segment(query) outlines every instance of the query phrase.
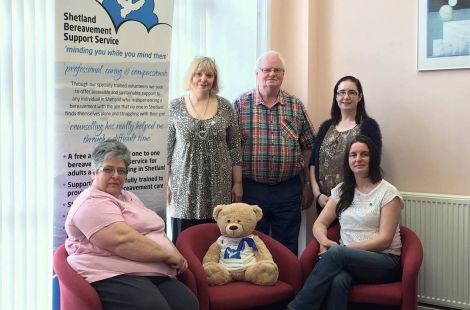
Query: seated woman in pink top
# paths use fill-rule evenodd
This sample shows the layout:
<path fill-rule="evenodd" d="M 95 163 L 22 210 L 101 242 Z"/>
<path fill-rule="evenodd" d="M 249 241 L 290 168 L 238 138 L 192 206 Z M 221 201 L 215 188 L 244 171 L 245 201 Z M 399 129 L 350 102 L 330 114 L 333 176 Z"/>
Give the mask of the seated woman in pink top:
<path fill-rule="evenodd" d="M 92 154 L 92 185 L 77 197 L 68 214 L 65 225 L 68 237 L 65 243 L 68 254 L 68 263 L 95 288 L 100 298 L 104 309 L 198 309 L 197 299 L 185 285 L 175 279 L 176 275 L 187 270 L 187 262 L 165 235 L 165 223 L 155 212 L 145 207 L 141 200 L 134 194 L 123 189 L 130 162 L 130 153 L 125 145 L 115 140 L 107 140 L 97 145 Z"/>

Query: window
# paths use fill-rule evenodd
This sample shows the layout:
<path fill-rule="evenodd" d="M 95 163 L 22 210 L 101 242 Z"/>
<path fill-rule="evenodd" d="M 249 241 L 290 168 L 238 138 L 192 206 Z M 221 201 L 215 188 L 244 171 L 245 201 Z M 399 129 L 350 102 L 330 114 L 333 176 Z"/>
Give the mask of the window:
<path fill-rule="evenodd" d="M 257 57 L 267 50 L 267 20 L 268 4 L 267 0 L 197 0 L 175 0 L 173 19 L 171 61 L 169 92 L 169 100 L 181 96 L 184 92 L 184 84 L 188 67 L 195 56 L 206 56 L 214 58 L 218 68 L 220 90 L 219 95 L 232 102 L 246 90 L 254 88 L 256 84 L 255 73 L 255 64 Z M 171 239 L 171 219 L 167 215 L 167 233 Z"/>
<path fill-rule="evenodd" d="M 2 0 L 0 13 L 0 197 L 0 309 L 52 309 L 52 288 L 51 284 L 52 266 L 52 236 L 53 196 L 52 192 L 53 180 L 52 170 L 53 138 L 54 88 L 53 72 L 54 64 L 54 1 L 50 0 L 22 1 Z"/>
<path fill-rule="evenodd" d="M 170 99 L 180 96 L 184 93 L 183 84 L 188 66 L 195 56 L 208 56 L 214 58 L 218 67 L 221 87 L 220 95 L 232 102 L 243 92 L 255 87 L 255 62 L 258 56 L 267 50 L 267 0 L 260 0 L 256 1 L 250 0 L 207 0 L 203 1 L 185 0 L 175 0 L 172 40 L 170 86 Z"/>

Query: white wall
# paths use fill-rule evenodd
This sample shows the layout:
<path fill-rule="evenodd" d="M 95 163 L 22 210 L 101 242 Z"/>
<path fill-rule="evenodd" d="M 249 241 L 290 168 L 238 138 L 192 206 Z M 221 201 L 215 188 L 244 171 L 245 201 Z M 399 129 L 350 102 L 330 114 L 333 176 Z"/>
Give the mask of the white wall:
<path fill-rule="evenodd" d="M 397 186 L 400 191 L 470 196 L 470 120 L 470 69 L 422 72 L 417 72 L 417 1 L 400 0 L 392 1 L 297 0 L 293 1 L 271 0 L 271 48 L 282 52 L 287 64 L 287 69 L 283 87 L 303 100 L 317 129 L 323 120 L 328 118 L 332 100 L 332 89 L 337 80 L 344 75 L 355 75 L 363 82 L 367 112 L 378 121 L 382 130 L 384 146 L 382 166 L 385 172 L 385 178 Z M 306 222 L 303 228 L 307 240 L 312 239 L 311 228 L 316 214 L 311 207 L 304 215 Z"/>
<path fill-rule="evenodd" d="M 337 0 L 321 1 L 287 1 L 273 0 L 272 31 L 273 47 L 283 51 L 289 70 L 286 75 L 285 87 L 308 103 L 309 112 L 317 128 L 322 120 L 328 118 L 332 97 L 332 87 L 341 76 L 349 74 L 357 76 L 363 82 L 367 112 L 378 121 L 382 129 L 384 146 L 383 163 L 386 178 L 403 191 L 442 194 L 470 195 L 470 97 L 470 69 L 417 72 L 417 1 L 400 0 L 383 2 L 370 0 L 350 1 Z"/>

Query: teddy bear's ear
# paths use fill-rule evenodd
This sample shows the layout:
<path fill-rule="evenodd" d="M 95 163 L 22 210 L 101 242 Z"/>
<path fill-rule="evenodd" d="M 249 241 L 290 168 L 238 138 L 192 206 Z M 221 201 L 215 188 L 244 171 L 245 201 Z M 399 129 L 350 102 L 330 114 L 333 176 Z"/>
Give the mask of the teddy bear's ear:
<path fill-rule="evenodd" d="M 217 221 L 218 215 L 222 209 L 225 205 L 219 205 L 215 207 L 213 211 L 213 217 L 215 221 Z"/>
<path fill-rule="evenodd" d="M 258 221 L 262 218 L 263 214 L 262 210 L 259 206 L 255 205 L 253 205 L 251 206 L 253 210 L 256 215 L 257 221 Z"/>

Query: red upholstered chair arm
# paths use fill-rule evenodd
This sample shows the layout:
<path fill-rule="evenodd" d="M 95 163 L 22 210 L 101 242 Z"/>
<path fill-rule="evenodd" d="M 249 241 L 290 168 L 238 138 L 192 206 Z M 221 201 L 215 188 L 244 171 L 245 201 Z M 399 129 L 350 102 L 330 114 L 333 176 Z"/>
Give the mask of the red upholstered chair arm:
<path fill-rule="evenodd" d="M 53 257 L 53 264 L 54 270 L 59 280 L 61 309 L 72 309 L 95 310 L 103 309 L 98 295 L 93 287 L 83 278 L 68 264 L 67 259 L 68 255 L 63 244 L 57 248 L 57 249 Z"/>
<path fill-rule="evenodd" d="M 197 296 L 197 285 L 195 277 L 191 270 L 188 268 L 185 272 L 177 276 L 179 277 L 176 278 L 182 282 L 192 291 L 195 296 Z"/>
<path fill-rule="evenodd" d="M 186 259 L 188 263 L 188 268 L 191 272 L 196 280 L 197 285 L 199 289 L 200 285 L 207 286 L 207 281 L 205 273 L 202 264 L 202 259 L 195 255 L 195 253 L 189 249 L 184 245 L 179 247 L 178 248 L 180 252 Z"/>
<path fill-rule="evenodd" d="M 188 270 L 191 272 L 196 284 L 197 297 L 199 301 L 200 309 L 203 310 L 209 309 L 209 295 L 207 279 L 202 264 L 203 258 L 211 244 L 220 236 L 220 232 L 216 224 L 201 224 L 189 228 L 183 231 L 179 236 L 176 243 L 177 248 L 186 259 L 188 263 Z M 190 283 L 183 282 L 191 287 Z"/>
<path fill-rule="evenodd" d="M 299 291 L 303 283 L 302 278 L 302 272 L 298 260 L 297 256 L 292 253 L 289 249 L 276 240 L 260 232 L 256 231 L 253 233 L 257 235 L 263 240 L 270 252 L 275 262 L 278 266 L 279 272 L 279 280 L 287 283 L 294 287 L 295 291 Z"/>
<path fill-rule="evenodd" d="M 319 257 L 318 256 L 319 249 L 319 245 L 318 241 L 314 238 L 309 243 L 302 253 L 300 259 L 300 263 L 302 271 L 303 280 L 305 281 L 313 269 L 313 268 L 318 261 Z"/>
<path fill-rule="evenodd" d="M 197 297 L 199 301 L 200 305 L 200 309 L 209 309 L 209 296 L 207 279 L 204 270 L 202 266 L 202 258 L 199 258 L 194 252 L 191 244 L 187 243 L 178 242 L 179 238 L 176 245 L 180 252 L 186 259 L 188 263 L 188 268 L 192 275 L 194 281 L 195 281 Z M 189 278 L 190 282 L 191 280 L 190 276 Z M 187 284 L 186 282 L 183 283 Z"/>
<path fill-rule="evenodd" d="M 336 223 L 328 228 L 327 235 L 329 239 L 334 241 L 339 242 L 340 238 L 340 227 L 339 223 Z"/>
<path fill-rule="evenodd" d="M 418 275 L 423 259 L 423 250 L 421 242 L 416 234 L 411 230 L 406 227 L 402 226 L 400 228 L 401 233 L 402 247 L 401 261 L 402 267 L 403 304 L 401 309 L 416 309 L 417 301 L 417 287 Z"/>
<path fill-rule="evenodd" d="M 318 261 L 319 243 L 314 237 L 310 242 L 305 249 L 301 255 L 300 259 L 300 263 L 302 271 L 303 278 L 304 282 L 305 280 L 311 272 L 313 268 Z M 327 234 L 328 238 L 335 241 L 339 241 L 340 235 L 340 227 L 338 223 L 328 228 Z"/>

